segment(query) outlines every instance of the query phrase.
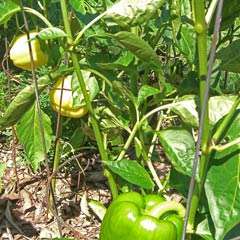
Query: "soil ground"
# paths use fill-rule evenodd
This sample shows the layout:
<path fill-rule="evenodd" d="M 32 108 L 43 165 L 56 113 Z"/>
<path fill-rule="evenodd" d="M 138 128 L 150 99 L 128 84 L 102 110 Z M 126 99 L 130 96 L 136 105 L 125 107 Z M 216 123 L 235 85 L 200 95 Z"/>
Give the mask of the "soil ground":
<path fill-rule="evenodd" d="M 69 175 L 69 171 L 65 170 L 57 174 L 56 189 L 55 195 L 56 211 L 54 214 L 48 208 L 49 201 L 47 195 L 47 180 L 45 168 L 35 174 L 27 165 L 22 156 L 20 157 L 16 153 L 16 168 L 14 167 L 13 154 L 11 143 L 2 136 L 0 146 L 0 163 L 7 162 L 7 168 L 2 178 L 2 190 L 0 196 L 0 239 L 20 240 L 21 239 L 48 239 L 57 238 L 61 236 L 76 239 L 86 239 L 90 240 L 99 239 L 100 225 L 100 220 L 89 207 L 87 203 L 87 199 L 93 199 L 98 201 L 107 206 L 111 201 L 111 196 L 106 179 L 103 174 L 98 154 L 91 154 L 91 156 L 80 157 L 75 159 L 80 165 L 82 170 Z M 168 171 L 169 165 L 165 163 L 155 162 L 155 167 L 159 176 L 164 177 Z M 20 145 L 15 145 L 16 152 L 22 150 Z M 170 193 L 172 197 L 175 194 Z"/>

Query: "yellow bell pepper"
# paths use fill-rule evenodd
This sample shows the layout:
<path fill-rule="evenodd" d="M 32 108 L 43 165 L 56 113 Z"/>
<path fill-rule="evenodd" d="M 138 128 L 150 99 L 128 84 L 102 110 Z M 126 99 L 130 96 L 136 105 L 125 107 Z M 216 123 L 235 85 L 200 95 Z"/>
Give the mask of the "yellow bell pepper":
<path fill-rule="evenodd" d="M 71 84 L 72 76 L 70 75 L 64 78 L 60 78 L 56 83 L 50 92 L 50 99 L 51 105 L 53 109 L 61 114 L 61 115 L 73 118 L 80 118 L 87 114 L 88 110 L 86 106 L 84 106 L 86 105 L 73 107 L 73 99 L 72 95 Z M 62 99 L 61 106 L 60 108 L 61 93 L 62 91 Z M 63 86 L 63 90 L 62 87 L 62 82 L 64 81 Z"/>
<path fill-rule="evenodd" d="M 13 62 L 14 65 L 24 70 L 32 70 L 31 63 L 29 49 L 27 35 L 23 34 L 16 37 L 10 50 L 10 58 Z M 40 41 L 37 39 L 30 41 L 32 49 L 33 56 L 33 60 L 35 67 L 36 68 L 37 68 L 44 65 L 48 63 L 48 54 L 47 54 L 41 50 Z M 36 36 L 37 32 L 33 31 L 29 33 L 30 39 Z"/>

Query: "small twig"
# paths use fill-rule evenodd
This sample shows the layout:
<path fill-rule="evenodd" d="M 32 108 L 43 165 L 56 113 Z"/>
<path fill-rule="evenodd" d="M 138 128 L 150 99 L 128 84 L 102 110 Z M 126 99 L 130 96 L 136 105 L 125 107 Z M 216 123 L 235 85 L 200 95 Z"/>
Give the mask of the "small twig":
<path fill-rule="evenodd" d="M 53 172 L 52 173 L 49 179 L 50 182 L 52 178 L 55 177 L 55 176 L 60 169 L 64 167 L 64 166 L 68 164 L 72 161 L 77 159 L 77 158 L 85 156 L 89 154 L 90 153 L 95 152 L 95 150 L 91 150 L 91 151 L 83 153 L 80 153 L 71 157 L 67 160 L 66 160 L 61 164 L 59 165 L 57 169 Z M 87 166 L 83 169 L 82 170 L 80 173 L 80 174 L 86 170 L 89 165 L 88 163 Z"/>
<path fill-rule="evenodd" d="M 13 80 L 19 84 L 22 82 L 20 79 L 12 75 L 11 74 L 9 71 L 8 55 L 7 53 L 6 53 L 3 58 L 1 65 L 4 73 L 6 74 L 8 78 Z M 6 63 L 7 66 L 5 68 L 5 61 Z"/>

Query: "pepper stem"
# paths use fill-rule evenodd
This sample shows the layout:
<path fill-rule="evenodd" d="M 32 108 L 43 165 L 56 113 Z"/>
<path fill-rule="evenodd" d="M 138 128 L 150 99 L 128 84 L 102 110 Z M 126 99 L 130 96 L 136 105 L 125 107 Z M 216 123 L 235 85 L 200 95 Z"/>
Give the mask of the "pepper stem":
<path fill-rule="evenodd" d="M 150 210 L 148 214 L 153 217 L 158 218 L 159 218 L 166 213 L 169 212 L 173 211 L 177 213 L 180 217 L 184 218 L 185 214 L 186 211 L 184 207 L 181 203 L 174 201 L 166 201 L 161 203 L 160 203 L 155 206 Z"/>

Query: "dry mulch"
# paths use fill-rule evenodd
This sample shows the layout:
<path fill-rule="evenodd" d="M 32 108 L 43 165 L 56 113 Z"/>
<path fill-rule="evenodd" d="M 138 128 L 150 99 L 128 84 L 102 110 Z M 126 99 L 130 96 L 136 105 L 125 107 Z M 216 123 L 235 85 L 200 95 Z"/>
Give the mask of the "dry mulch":
<path fill-rule="evenodd" d="M 103 175 L 101 166 L 97 155 L 92 155 L 87 158 L 78 158 L 81 167 L 86 169 L 80 174 L 79 172 L 69 176 L 66 171 L 58 174 L 55 196 L 56 210 L 54 214 L 48 209 L 48 201 L 46 188 L 47 186 L 47 179 L 43 169 L 37 173 L 33 173 L 21 156 L 16 158 L 17 166 L 17 175 L 15 172 L 13 157 L 10 144 L 1 139 L 0 144 L 0 163 L 7 162 L 8 166 L 2 178 L 2 191 L 0 194 L 0 239 L 11 239 L 15 240 L 26 239 L 48 239 L 57 238 L 61 236 L 76 239 L 84 239 L 93 240 L 99 238 L 100 226 L 100 220 L 89 207 L 87 204 L 87 199 L 92 199 L 97 200 L 107 206 L 111 200 L 111 196 L 106 179 Z M 169 164 L 156 162 L 156 166 L 159 176 L 164 176 L 168 172 Z M 16 148 L 21 150 L 21 147 L 17 145 Z"/>
<path fill-rule="evenodd" d="M 61 236 L 77 239 L 99 239 L 100 221 L 87 205 L 87 199 L 92 199 L 97 200 L 105 205 L 109 203 L 111 199 L 111 195 L 109 191 L 105 177 L 103 176 L 101 167 L 99 162 L 84 159 L 79 159 L 83 168 L 87 165 L 87 170 L 80 174 L 69 176 L 64 172 L 58 173 L 56 186 L 55 199 L 57 213 L 53 214 L 48 208 L 47 187 L 47 179 L 42 172 L 34 174 L 21 157 L 17 157 L 17 174 L 16 176 L 13 160 L 12 152 L 9 146 L 1 141 L 0 146 L 0 163 L 8 162 L 8 166 L 2 178 L 2 191 L 0 195 L 0 239 L 20 239 L 46 239 L 57 238 Z"/>

